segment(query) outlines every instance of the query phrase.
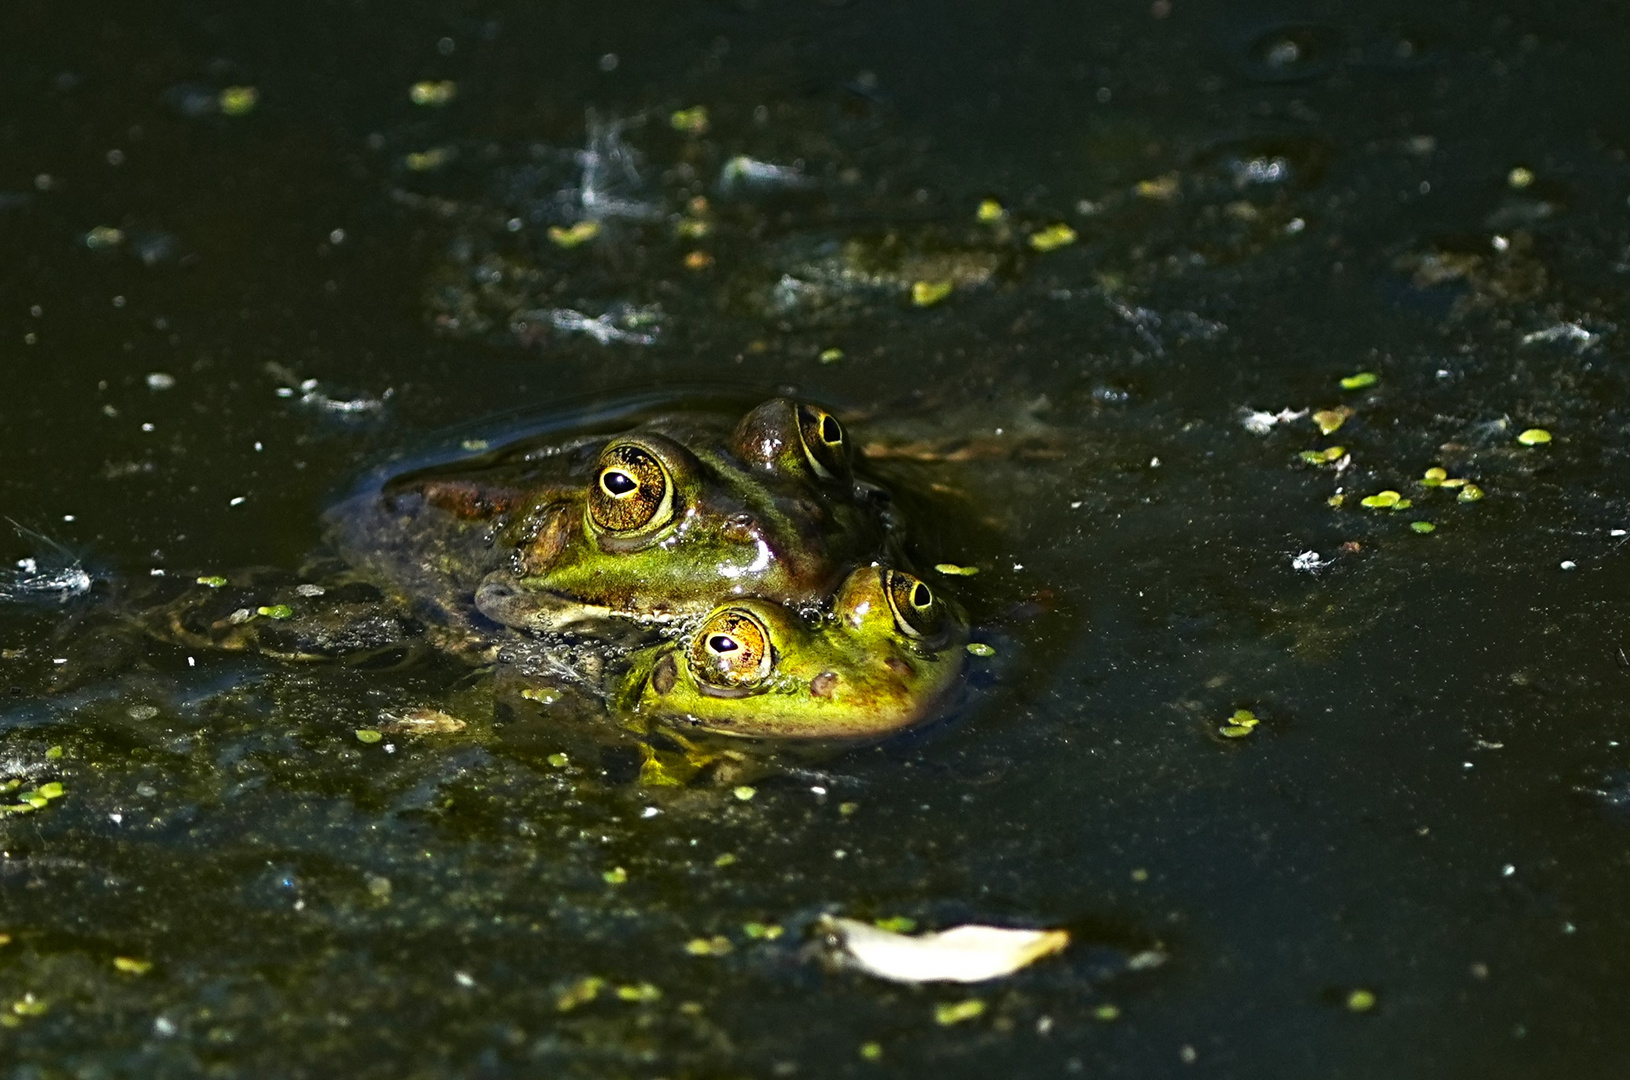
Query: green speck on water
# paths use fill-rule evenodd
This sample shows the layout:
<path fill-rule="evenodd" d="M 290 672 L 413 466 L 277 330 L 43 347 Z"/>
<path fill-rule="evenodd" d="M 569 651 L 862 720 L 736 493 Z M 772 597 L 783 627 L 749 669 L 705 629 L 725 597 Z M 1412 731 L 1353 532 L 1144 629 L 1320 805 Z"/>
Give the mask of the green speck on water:
<path fill-rule="evenodd" d="M 294 615 L 293 608 L 286 604 L 257 607 L 257 615 L 279 620 L 288 619 Z"/>
<path fill-rule="evenodd" d="M 935 1023 L 947 1026 L 977 1018 L 985 1012 L 986 1004 L 981 999 L 969 999 L 961 1002 L 936 1005 L 934 1012 Z"/>
<path fill-rule="evenodd" d="M 726 936 L 716 935 L 710 938 L 699 938 L 693 939 L 686 943 L 685 948 L 686 953 L 693 956 L 709 956 L 714 957 L 726 955 L 733 951 L 734 946 Z"/>
<path fill-rule="evenodd" d="M 568 763 L 568 756 L 563 752 L 556 752 L 547 756 L 546 760 L 549 765 L 556 768 L 564 768 Z"/>
<path fill-rule="evenodd" d="M 977 657 L 986 658 L 996 655 L 996 650 L 991 646 L 985 643 L 979 642 L 971 642 L 966 647 L 966 651 L 970 654 Z"/>
<path fill-rule="evenodd" d="M 1109 1002 L 1098 1006 L 1092 1011 L 1095 1019 L 1105 1022 L 1114 1021 L 1120 1017 L 1121 1011 L 1119 1007 Z"/>
<path fill-rule="evenodd" d="M 628 878 L 627 870 L 619 866 L 606 871 L 602 873 L 602 878 L 607 884 L 616 885 L 622 884 L 626 882 Z"/>
<path fill-rule="evenodd" d="M 151 961 L 125 956 L 116 956 L 113 960 L 113 965 L 119 972 L 136 975 L 144 975 L 152 969 L 153 965 Z"/>
<path fill-rule="evenodd" d="M 838 362 L 843 359 L 845 355 L 844 349 L 833 347 L 822 350 L 819 354 L 818 358 L 820 363 L 827 364 Z"/>
<path fill-rule="evenodd" d="M 1473 484 L 1468 483 L 1461 490 L 1458 497 L 1458 501 L 1463 502 L 1471 502 L 1480 500 L 1484 497 L 1484 493 L 1481 488 Z"/>
<path fill-rule="evenodd" d="M 954 284 L 950 281 L 915 281 L 911 287 L 911 300 L 914 306 L 923 307 L 931 306 L 940 302 L 949 296 L 953 290 Z"/>
<path fill-rule="evenodd" d="M 620 986 L 616 988 L 616 996 L 621 1000 L 629 1002 L 651 1002 L 661 999 L 662 993 L 659 988 L 648 982 L 643 982 L 638 984 Z"/>
<path fill-rule="evenodd" d="M 784 929 L 780 925 L 755 922 L 748 922 L 742 925 L 744 933 L 750 938 L 756 940 L 775 940 L 782 936 Z"/>
<path fill-rule="evenodd" d="M 205 575 L 197 578 L 195 583 L 212 588 L 220 588 L 228 585 L 228 578 L 218 575 Z"/>
<path fill-rule="evenodd" d="M 732 853 L 724 853 L 715 858 L 714 865 L 717 868 L 724 868 L 735 864 L 738 860 L 737 856 Z"/>
<path fill-rule="evenodd" d="M 1357 1013 L 1366 1012 L 1374 1008 L 1377 1003 L 1377 997 L 1375 993 L 1367 989 L 1359 988 L 1351 991 L 1348 995 L 1345 1003 L 1348 1010 Z"/>
<path fill-rule="evenodd" d="M 49 1008 L 48 1003 L 31 992 L 12 1003 L 11 1010 L 15 1015 L 25 1017 L 33 1017 L 45 1014 Z"/>
<path fill-rule="evenodd" d="M 877 928 L 894 933 L 908 933 L 915 929 L 917 925 L 916 920 L 905 916 L 896 916 L 875 920 L 874 924 Z"/>
<path fill-rule="evenodd" d="M 1435 526 L 1431 521 L 1419 520 L 1411 523 L 1410 528 L 1415 532 L 1419 534 L 1427 534 L 1435 531 Z"/>
<path fill-rule="evenodd" d="M 1441 486 L 1448 478 L 1447 471 L 1439 466 L 1427 469 L 1420 482 L 1423 486 L 1432 487 Z"/>
<path fill-rule="evenodd" d="M 858 1055 L 864 1060 L 871 1062 L 876 1062 L 882 1058 L 883 1050 L 880 1043 L 871 1041 L 861 1044 Z"/>
<path fill-rule="evenodd" d="M 354 733 L 357 740 L 362 743 L 371 745 L 380 742 L 384 736 L 380 731 L 373 729 L 356 729 Z"/>
<path fill-rule="evenodd" d="M 1534 446 L 1546 444 L 1552 441 L 1552 435 L 1548 430 L 1540 428 L 1530 428 L 1520 433 L 1516 438 L 1519 443 L 1526 446 Z"/>
<path fill-rule="evenodd" d="M 709 128 L 709 115 L 706 106 L 699 105 L 688 108 L 676 110 L 669 117 L 670 126 L 676 131 L 697 136 L 705 134 Z"/>
<path fill-rule="evenodd" d="M 574 983 L 558 996 L 555 1003 L 557 1011 L 566 1012 L 594 1000 L 606 986 L 606 980 L 596 976 L 587 976 Z"/>
<path fill-rule="evenodd" d="M 218 104 L 222 113 L 228 116 L 241 116 L 253 111 L 258 103 L 259 95 L 258 90 L 251 86 L 231 86 L 222 90 L 218 96 Z"/>
<path fill-rule="evenodd" d="M 1078 234 L 1067 224 L 1058 223 L 1030 235 L 1028 242 L 1032 249 L 1044 253 L 1075 243 Z"/>
<path fill-rule="evenodd" d="M 59 798 L 65 794 L 65 789 L 62 783 L 53 781 L 42 785 L 37 789 L 39 795 L 48 800 Z"/>
<path fill-rule="evenodd" d="M 934 568 L 937 572 L 950 576 L 976 576 L 979 572 L 979 568 L 972 566 L 963 566 L 951 563 L 938 563 Z"/>
<path fill-rule="evenodd" d="M 1339 385 L 1344 390 L 1352 391 L 1366 388 L 1376 385 L 1379 381 L 1379 377 L 1376 373 L 1367 371 L 1356 373 L 1341 379 Z"/>
<path fill-rule="evenodd" d="M 1412 500 L 1405 498 L 1401 498 L 1390 507 L 1395 511 L 1400 511 L 1408 509 L 1413 505 Z"/>
<path fill-rule="evenodd" d="M 47 750 L 45 756 L 49 760 L 56 760 L 61 759 L 64 755 L 64 748 L 60 745 L 54 745 Z"/>
<path fill-rule="evenodd" d="M 1369 496 L 1364 497 L 1360 502 L 1363 507 L 1371 509 L 1392 508 L 1401 501 L 1402 497 L 1398 491 L 1388 489 Z"/>
<path fill-rule="evenodd" d="M 733 792 L 734 797 L 741 801 L 749 801 L 753 799 L 756 794 L 756 788 L 746 785 L 734 787 Z"/>
<path fill-rule="evenodd" d="M 981 201 L 976 208 L 975 216 L 977 221 L 984 224 L 992 224 L 1001 220 L 1005 217 L 1006 211 L 1000 202 L 994 199 L 988 198 Z"/>

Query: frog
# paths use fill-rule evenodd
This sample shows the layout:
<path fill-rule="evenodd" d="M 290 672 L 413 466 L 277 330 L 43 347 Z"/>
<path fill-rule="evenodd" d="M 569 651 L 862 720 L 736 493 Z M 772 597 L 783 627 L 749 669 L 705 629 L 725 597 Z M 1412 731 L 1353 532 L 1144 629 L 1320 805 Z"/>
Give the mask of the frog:
<path fill-rule="evenodd" d="M 328 540 L 342 562 L 401 597 L 448 638 L 490 636 L 488 624 L 531 633 L 627 638 L 704 614 L 724 598 L 756 598 L 809 611 L 823 605 L 850 571 L 877 558 L 902 561 L 903 525 L 886 489 L 858 474 L 848 433 L 832 413 L 811 402 L 775 397 L 735 421 L 710 411 L 660 413 L 617 433 L 522 439 L 485 455 L 389 476 L 339 504 L 326 517 Z"/>
<path fill-rule="evenodd" d="M 612 697 L 622 718 L 693 737 L 835 743 L 879 740 L 923 722 L 957 685 L 963 669 L 970 626 L 962 609 L 910 572 L 876 563 L 853 571 L 836 592 L 830 610 L 812 618 L 783 605 L 754 598 L 719 604 L 687 634 L 634 655 Z"/>

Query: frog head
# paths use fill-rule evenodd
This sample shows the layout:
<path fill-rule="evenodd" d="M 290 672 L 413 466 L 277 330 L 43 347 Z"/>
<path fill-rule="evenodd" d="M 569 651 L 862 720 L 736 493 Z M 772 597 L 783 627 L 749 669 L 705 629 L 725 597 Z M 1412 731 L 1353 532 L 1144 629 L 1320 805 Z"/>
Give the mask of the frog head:
<path fill-rule="evenodd" d="M 621 617 L 658 623 L 702 614 L 723 598 L 750 597 L 803 607 L 819 604 L 855 566 L 890 552 L 894 525 L 882 490 L 856 480 L 847 435 L 839 421 L 817 406 L 777 398 L 751 411 L 729 433 L 683 418 L 659 419 L 603 441 L 574 486 L 548 486 L 521 503 L 497 539 L 510 553 L 508 564 L 488 575 L 476 594 L 477 608 L 504 625 L 539 631 L 576 630 Z"/>
<path fill-rule="evenodd" d="M 956 684 L 963 667 L 968 627 L 961 611 L 912 574 L 872 564 L 854 571 L 838 590 L 830 614 L 811 620 L 784 606 L 761 600 L 744 600 L 717 606 L 684 638 L 645 650 L 633 660 L 616 699 L 626 715 L 687 732 L 781 740 L 856 740 L 882 737 L 921 722 Z"/>

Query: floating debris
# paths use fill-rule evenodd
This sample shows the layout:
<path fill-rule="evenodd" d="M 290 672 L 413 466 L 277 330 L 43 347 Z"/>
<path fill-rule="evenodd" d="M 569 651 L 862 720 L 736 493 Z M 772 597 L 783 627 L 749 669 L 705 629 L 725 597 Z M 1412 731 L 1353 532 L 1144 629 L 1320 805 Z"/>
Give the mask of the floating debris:
<path fill-rule="evenodd" d="M 1522 190 L 1531 186 L 1535 179 L 1535 175 L 1529 168 L 1518 166 L 1511 169 L 1507 175 L 1508 186 L 1515 190 Z"/>
<path fill-rule="evenodd" d="M 90 591 L 94 580 L 76 556 L 64 546 L 38 533 L 11 522 L 19 535 L 30 540 L 37 549 L 47 549 L 41 555 L 19 559 L 8 569 L 0 569 L 0 602 L 64 602 Z"/>
<path fill-rule="evenodd" d="M 1242 424 L 1249 433 L 1265 436 L 1276 425 L 1300 419 L 1308 415 L 1308 410 L 1295 411 L 1284 408 L 1277 413 L 1254 410 L 1247 407 L 1239 409 L 1239 415 Z"/>
<path fill-rule="evenodd" d="M 555 1005 L 557 1011 L 567 1012 L 596 999 L 607 984 L 605 979 L 595 976 L 589 976 L 578 980 L 556 997 Z"/>
<path fill-rule="evenodd" d="M 1340 379 L 1339 384 L 1341 389 L 1349 391 L 1358 390 L 1374 386 L 1379 382 L 1379 377 L 1375 372 L 1363 371 Z"/>
<path fill-rule="evenodd" d="M 542 316 L 557 330 L 586 334 L 602 345 L 614 342 L 648 346 L 657 342 L 659 328 L 656 310 L 618 306 L 598 316 L 591 317 L 573 309 L 554 309 L 539 313 L 529 313 L 529 317 Z"/>
<path fill-rule="evenodd" d="M 861 970 L 878 977 L 905 983 L 936 981 L 977 982 L 1004 976 L 1067 947 L 1070 935 L 1064 930 L 1015 930 L 974 924 L 958 926 L 941 932 L 912 936 L 893 932 L 856 920 L 838 917 L 823 917 L 817 928 L 835 938 L 848 958 Z"/>
<path fill-rule="evenodd" d="M 427 81 L 414 82 L 409 91 L 409 97 L 413 104 L 428 107 L 443 107 L 449 104 L 456 98 L 458 91 L 457 84 L 452 80 Z"/>
<path fill-rule="evenodd" d="M 704 270 L 713 265 L 714 259 L 712 255 L 703 250 L 694 250 L 684 255 L 683 264 L 687 270 L 694 271 Z"/>
<path fill-rule="evenodd" d="M 1517 441 L 1524 446 L 1535 446 L 1547 444 L 1552 441 L 1552 435 L 1548 430 L 1541 428 L 1529 428 L 1517 435 Z"/>
<path fill-rule="evenodd" d="M 466 729 L 467 722 L 440 710 L 422 707 L 405 710 L 400 713 L 380 713 L 381 729 L 395 733 L 409 735 L 426 735 L 455 734 Z"/>
<path fill-rule="evenodd" d="M 1174 171 L 1153 179 L 1139 181 L 1134 187 L 1134 192 L 1138 197 L 1160 201 L 1171 201 L 1180 192 L 1180 175 Z"/>
<path fill-rule="evenodd" d="M 1075 243 L 1077 239 L 1076 231 L 1066 224 L 1056 223 L 1030 235 L 1028 241 L 1030 247 L 1038 252 L 1046 253 Z"/>
<path fill-rule="evenodd" d="M 1318 551 L 1308 550 L 1292 556 L 1291 561 L 1292 569 L 1301 572 L 1315 573 L 1332 565 L 1331 560 L 1325 560 Z"/>
<path fill-rule="evenodd" d="M 1565 321 L 1522 336 L 1520 342 L 1523 346 L 1545 343 L 1558 343 L 1571 345 L 1576 353 L 1583 353 L 1598 343 L 1602 335 L 1589 330 L 1578 323 Z"/>
<path fill-rule="evenodd" d="M 759 186 L 804 187 L 812 183 L 803 173 L 800 165 L 784 166 L 758 160 L 745 155 L 739 155 L 728 160 L 722 169 L 719 181 L 719 188 L 728 194 L 738 188 Z"/>

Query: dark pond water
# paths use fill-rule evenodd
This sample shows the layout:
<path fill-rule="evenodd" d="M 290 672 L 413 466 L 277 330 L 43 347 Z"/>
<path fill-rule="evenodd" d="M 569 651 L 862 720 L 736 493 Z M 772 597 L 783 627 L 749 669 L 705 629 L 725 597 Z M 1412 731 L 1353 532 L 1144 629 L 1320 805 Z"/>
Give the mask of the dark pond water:
<path fill-rule="evenodd" d="M 24 527 L 3 553 L 46 572 L 81 559 L 101 598 L 20 595 L 0 609 L 0 778 L 64 789 L 42 809 L 0 817 L 0 1065 L 5 1076 L 1106 1076 L 1463 1077 L 1620 1076 L 1630 1058 L 1630 710 L 1626 327 L 1630 325 L 1630 23 L 1613 3 L 926 5 L 747 1 L 687 6 L 558 4 L 12 5 L 0 41 L 0 346 L 6 361 L 0 510 Z M 787 388 L 832 403 L 887 459 L 924 554 L 981 567 L 959 594 L 996 652 L 953 717 L 913 736 L 763 778 L 749 801 L 724 788 L 655 789 L 575 763 L 557 768 L 548 727 L 506 735 L 479 680 L 452 662 L 369 672 L 147 646 L 97 657 L 107 598 L 151 577 L 302 563 L 326 505 L 380 463 L 654 394 L 758 398 Z M 820 913 L 1070 928 L 1072 948 L 1009 979 L 970 988 L 903 988 L 821 966 L 808 928 Z M 410 703 L 469 716 L 463 736 L 361 745 L 353 730 Z M 415 104 L 411 86 L 453 81 L 446 104 Z M 935 1010 L 973 997 L 984 1012 L 948 1026 Z M 548 237 L 586 219 L 601 232 L 572 248 Z M 1262 722 L 1238 739 L 1218 731 L 1242 707 Z M 1040 252 L 1030 237 L 1062 224 L 1075 241 Z M 730 951 L 697 957 L 686 943 L 718 936 Z M 1422 486 L 1429 468 L 1469 486 Z"/>

